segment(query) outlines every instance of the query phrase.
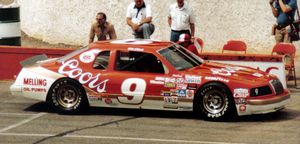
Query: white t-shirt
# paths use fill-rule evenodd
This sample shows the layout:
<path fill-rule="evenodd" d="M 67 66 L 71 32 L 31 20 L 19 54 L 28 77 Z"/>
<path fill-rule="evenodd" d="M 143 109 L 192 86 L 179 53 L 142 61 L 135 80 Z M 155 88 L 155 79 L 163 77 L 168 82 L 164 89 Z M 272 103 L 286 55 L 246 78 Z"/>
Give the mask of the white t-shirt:
<path fill-rule="evenodd" d="M 152 17 L 152 15 L 151 6 L 148 4 L 144 3 L 145 5 L 145 7 L 140 10 L 138 14 L 138 10 L 135 6 L 135 3 L 134 2 L 130 4 L 127 9 L 126 17 L 128 18 L 132 18 L 132 22 L 136 24 L 140 23 L 142 20 L 148 17 Z"/>
<path fill-rule="evenodd" d="M 187 6 L 189 5 L 185 2 L 183 7 L 181 8 L 179 8 L 177 3 L 171 5 L 169 9 L 169 16 L 170 16 L 172 21 L 171 25 L 171 29 L 174 30 L 180 31 L 181 30 L 189 30 L 190 28 L 190 23 L 195 23 L 195 18 L 192 7 Z"/>

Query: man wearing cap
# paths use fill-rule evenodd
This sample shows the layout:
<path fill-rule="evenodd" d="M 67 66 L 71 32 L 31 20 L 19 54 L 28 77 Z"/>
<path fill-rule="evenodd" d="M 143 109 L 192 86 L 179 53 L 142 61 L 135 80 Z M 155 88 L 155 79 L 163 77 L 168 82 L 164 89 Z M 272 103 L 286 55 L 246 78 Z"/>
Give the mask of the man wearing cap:
<path fill-rule="evenodd" d="M 152 14 L 151 7 L 148 3 L 147 5 L 143 0 L 134 0 L 134 2 L 129 5 L 127 9 L 126 17 L 126 21 L 128 25 L 132 28 L 135 38 L 148 39 L 150 39 L 150 37 L 153 33 L 155 29 L 154 25 L 150 22 L 152 22 Z"/>
<path fill-rule="evenodd" d="M 194 10 L 190 7 L 188 5 L 184 0 L 177 0 L 177 2 L 171 5 L 169 9 L 168 23 L 171 28 L 171 35 L 170 40 L 174 42 L 177 42 L 181 34 L 186 33 L 190 35 L 192 39 L 193 37 L 194 39 L 195 27 L 195 17 L 193 11 Z"/>
<path fill-rule="evenodd" d="M 199 56 L 198 50 L 197 50 L 196 46 L 192 43 L 191 38 L 189 34 L 181 34 L 179 37 L 179 39 L 177 43 L 184 47 L 195 54 L 195 55 Z"/>
<path fill-rule="evenodd" d="M 98 12 L 96 16 L 96 22 L 92 24 L 90 31 L 89 38 L 89 43 L 92 43 L 94 40 L 95 35 L 97 36 L 98 40 L 98 41 L 111 39 L 115 39 L 117 38 L 115 30 L 113 25 L 110 23 L 106 21 L 106 14 L 102 12 Z"/>

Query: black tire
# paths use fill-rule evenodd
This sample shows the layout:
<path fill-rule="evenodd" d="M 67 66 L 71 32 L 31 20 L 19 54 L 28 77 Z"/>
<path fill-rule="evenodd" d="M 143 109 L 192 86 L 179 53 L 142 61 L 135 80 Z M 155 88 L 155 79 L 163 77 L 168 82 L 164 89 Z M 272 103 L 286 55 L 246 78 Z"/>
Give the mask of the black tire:
<path fill-rule="evenodd" d="M 83 88 L 77 81 L 70 79 L 65 79 L 65 78 L 57 81 L 53 84 L 49 91 L 48 96 L 48 100 L 53 107 L 61 113 L 66 114 L 71 114 L 76 113 L 83 110 L 88 107 L 88 103 L 85 90 Z"/>
<path fill-rule="evenodd" d="M 200 116 L 207 120 L 214 121 L 226 120 L 228 118 L 232 116 L 234 116 L 234 104 L 230 90 L 225 86 L 223 84 L 217 83 L 210 83 L 205 85 L 197 92 L 197 93 L 194 100 L 194 112 L 198 115 L 200 112 Z"/>

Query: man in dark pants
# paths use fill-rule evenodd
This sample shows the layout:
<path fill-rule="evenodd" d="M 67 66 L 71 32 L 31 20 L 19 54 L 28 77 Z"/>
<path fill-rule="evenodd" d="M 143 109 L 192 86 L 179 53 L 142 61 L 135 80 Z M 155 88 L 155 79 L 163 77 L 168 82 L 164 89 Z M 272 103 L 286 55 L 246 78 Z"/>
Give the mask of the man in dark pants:
<path fill-rule="evenodd" d="M 273 15 L 277 18 L 277 24 L 274 28 L 273 33 L 275 36 L 276 43 L 282 42 L 286 42 L 290 43 L 291 42 L 288 34 L 291 31 L 290 24 L 294 19 L 295 14 L 297 7 L 297 1 L 295 0 L 271 0 L 269 1 L 272 11 Z"/>
<path fill-rule="evenodd" d="M 194 38 L 195 28 L 195 17 L 193 13 L 193 9 L 190 7 L 188 5 L 184 0 L 177 0 L 177 2 L 171 5 L 169 9 L 168 23 L 171 28 L 171 35 L 170 40 L 174 42 L 177 42 L 181 34 L 186 33 L 190 35 L 192 39 Z"/>

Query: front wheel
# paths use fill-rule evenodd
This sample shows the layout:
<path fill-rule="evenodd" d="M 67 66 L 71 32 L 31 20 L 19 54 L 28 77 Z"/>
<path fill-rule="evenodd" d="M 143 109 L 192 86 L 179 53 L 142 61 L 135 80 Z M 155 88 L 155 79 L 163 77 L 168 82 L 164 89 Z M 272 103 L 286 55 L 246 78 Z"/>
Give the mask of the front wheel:
<path fill-rule="evenodd" d="M 54 83 L 49 92 L 49 101 L 52 105 L 56 109 L 60 112 L 65 113 L 75 113 L 80 111 L 87 107 L 86 93 L 85 92 L 83 88 L 79 83 L 74 80 L 68 79 L 61 79 Z"/>
<path fill-rule="evenodd" d="M 229 116 L 233 116 L 234 112 L 234 103 L 231 96 L 229 95 L 231 94 L 227 87 L 219 83 L 211 83 L 204 86 L 198 91 L 194 101 L 194 109 L 196 113 L 200 113 L 200 114 L 204 119 L 216 121 L 219 120 L 223 120 L 229 117 Z"/>

